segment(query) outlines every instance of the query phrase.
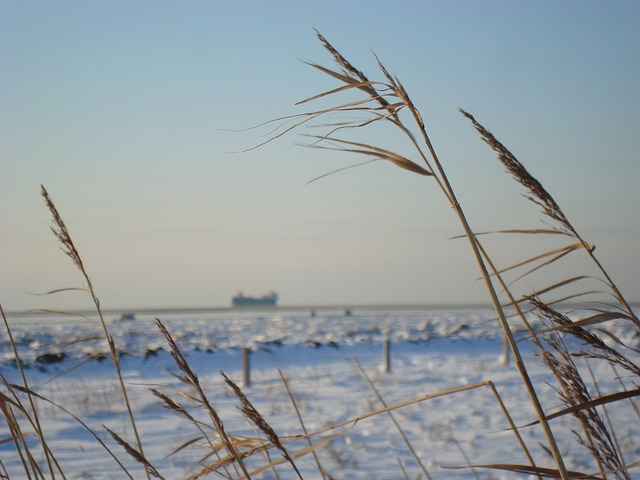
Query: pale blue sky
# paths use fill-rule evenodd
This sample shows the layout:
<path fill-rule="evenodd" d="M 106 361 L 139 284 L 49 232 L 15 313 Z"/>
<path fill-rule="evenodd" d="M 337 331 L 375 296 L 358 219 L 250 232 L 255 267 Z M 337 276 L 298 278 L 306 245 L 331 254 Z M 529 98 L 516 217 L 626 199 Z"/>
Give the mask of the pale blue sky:
<path fill-rule="evenodd" d="M 260 143 L 267 130 L 228 132 L 299 111 L 294 102 L 337 85 L 300 61 L 306 58 L 329 66 L 331 61 L 314 36 L 314 26 L 370 78 L 378 75 L 371 51 L 404 83 L 426 120 L 428 129 L 473 226 L 478 230 L 540 225 L 541 216 L 522 199 L 521 193 L 457 109 L 469 111 L 507 145 L 552 194 L 581 233 L 598 246 L 597 254 L 628 297 L 638 301 L 640 168 L 640 3 L 633 1 L 485 1 L 264 1 L 242 2 L 204 1 L 4 1 L 0 3 L 0 301 L 6 310 L 85 307 L 88 300 L 71 293 L 39 298 L 30 294 L 82 284 L 79 274 L 59 249 L 49 229 L 49 215 L 38 193 L 44 183 L 71 231 L 104 306 L 113 308 L 226 306 L 238 289 L 252 295 L 277 290 L 282 304 L 479 303 L 486 299 L 465 242 L 447 240 L 461 231 L 432 181 L 379 162 L 340 173 L 307 186 L 308 179 L 359 160 L 296 146 L 301 138 L 294 134 L 247 154 L 228 154 Z M 499 247 L 502 253 L 527 249 L 512 241 Z"/>

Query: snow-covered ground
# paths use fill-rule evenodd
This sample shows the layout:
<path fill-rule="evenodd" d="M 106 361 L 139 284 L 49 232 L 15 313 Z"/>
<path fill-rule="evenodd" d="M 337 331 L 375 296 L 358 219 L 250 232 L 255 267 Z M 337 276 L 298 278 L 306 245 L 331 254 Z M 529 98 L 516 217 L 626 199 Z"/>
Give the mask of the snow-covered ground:
<path fill-rule="evenodd" d="M 173 389 L 186 387 L 170 372 L 177 372 L 165 340 L 155 326 L 155 317 L 163 321 L 199 378 L 210 401 L 222 419 L 228 434 L 255 437 L 254 429 L 241 417 L 237 401 L 221 379 L 220 370 L 242 385 L 242 348 L 250 348 L 250 384 L 242 387 L 245 394 L 280 437 L 299 434 L 302 430 L 279 374 L 285 375 L 309 433 L 379 409 L 382 405 L 357 365 L 361 366 L 387 405 L 417 399 L 415 403 L 394 410 L 392 414 L 433 479 L 486 478 L 498 479 L 529 478 L 495 470 L 447 468 L 479 463 L 528 463 L 488 383 L 433 399 L 422 397 L 449 389 L 492 381 L 517 426 L 536 420 L 514 363 L 503 363 L 502 337 L 491 309 L 395 309 L 354 309 L 349 316 L 341 309 L 188 312 L 136 314 L 136 321 L 108 323 L 121 357 L 121 364 L 146 456 L 166 479 L 184 478 L 198 470 L 207 449 L 197 443 L 171 456 L 170 452 L 199 434 L 192 423 L 165 409 L 161 401 L 148 390 L 151 386 L 187 404 Z M 145 477 L 142 470 L 104 430 L 103 424 L 133 443 L 129 423 L 110 359 L 86 361 L 107 352 L 96 320 L 33 316 L 8 319 L 32 388 L 78 416 L 104 440 L 137 479 Z M 343 434 L 317 451 L 321 464 L 334 478 L 403 478 L 403 468 L 409 478 L 426 478 L 389 415 L 384 413 L 329 431 L 322 435 Z M 127 478 L 118 465 L 77 421 L 50 404 L 40 402 L 39 409 L 49 444 L 69 479 Z M 573 418 L 563 417 L 551 423 L 570 469 L 596 472 L 588 452 L 575 442 L 571 429 L 576 428 Z M 621 404 L 610 413 L 628 461 L 640 459 L 640 422 L 631 408 Z M 546 411 L 551 412 L 564 407 L 548 382 L 553 381 L 531 346 L 522 342 L 526 364 Z M 545 440 L 537 426 L 522 428 L 520 434 L 539 466 L 554 466 L 544 448 Z M 10 382 L 21 383 L 5 330 L 1 330 L 0 371 Z M 11 478 L 23 478 L 21 463 L 11 442 L 0 443 L 0 457 Z M 619 390 L 619 383 L 606 365 L 591 364 L 597 376 L 610 379 L 599 385 L 603 394 Z M 304 478 L 321 478 L 311 454 L 295 460 Z M 638 348 L 640 342 L 633 330 L 617 323 L 610 326 L 614 334 Z M 390 339 L 390 372 L 384 369 L 384 340 Z M 290 467 L 283 465 L 278 468 L 279 478 L 296 478 Z M 307 445 L 301 441 L 286 445 L 291 454 Z M 191 414 L 211 425 L 204 412 L 193 410 Z M 0 439 L 10 436 L 5 422 L 0 425 Z M 276 478 L 269 469 L 257 478 Z M 35 436 L 26 437 L 36 446 Z M 249 460 L 249 467 L 260 465 Z"/>

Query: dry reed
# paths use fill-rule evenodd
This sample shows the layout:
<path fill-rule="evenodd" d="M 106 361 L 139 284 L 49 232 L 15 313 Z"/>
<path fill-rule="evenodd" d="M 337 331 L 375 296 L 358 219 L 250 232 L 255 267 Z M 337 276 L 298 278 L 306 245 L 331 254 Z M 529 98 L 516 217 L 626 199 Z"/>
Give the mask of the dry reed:
<path fill-rule="evenodd" d="M 237 450 L 233 442 L 225 430 L 224 423 L 209 401 L 201 385 L 197 374 L 192 370 L 187 361 L 172 337 L 168 330 L 160 320 L 156 318 L 156 325 L 169 344 L 170 349 L 170 353 L 176 365 L 184 375 L 174 375 L 184 383 L 194 388 L 197 395 L 188 397 L 197 401 L 207 413 L 212 421 L 220 438 L 224 445 L 231 459 L 237 463 L 244 474 L 247 478 L 251 478 L 245 466 L 241 456 Z"/>
<path fill-rule="evenodd" d="M 298 103 L 303 103 L 350 90 L 361 90 L 365 95 L 363 99 L 346 103 L 338 103 L 333 107 L 302 114 L 291 118 L 295 123 L 272 136 L 270 140 L 278 138 L 288 132 L 320 117 L 357 112 L 365 116 L 365 120 L 331 121 L 322 125 L 329 131 L 324 135 L 314 135 L 314 148 L 327 148 L 389 161 L 408 171 L 421 174 L 433 179 L 454 210 L 464 231 L 483 278 L 490 299 L 502 327 L 516 365 L 547 440 L 548 446 L 554 458 L 558 471 L 562 478 L 568 478 L 563 458 L 530 378 L 490 275 L 477 237 L 474 233 L 451 185 L 441 162 L 429 137 L 421 114 L 398 79 L 390 74 L 377 57 L 376 59 L 384 81 L 371 81 L 342 56 L 318 31 L 318 37 L 324 46 L 332 55 L 341 72 L 307 62 L 311 66 L 339 80 L 343 86 L 314 96 Z M 338 132 L 370 125 L 376 122 L 387 122 L 400 131 L 414 148 L 425 167 L 403 156 L 394 154 L 388 149 L 342 139 L 335 136 Z M 400 118 L 401 110 L 407 110 L 417 130 L 416 137 Z"/>
<path fill-rule="evenodd" d="M 73 242 L 69 232 L 55 205 L 44 186 L 41 186 L 41 194 L 51 214 L 53 222 L 52 231 L 59 241 L 62 250 L 66 255 L 70 257 L 74 265 L 78 268 L 82 275 L 86 284 L 86 291 L 90 296 L 94 304 L 104 335 L 104 337 L 108 344 L 110 356 L 118 379 L 121 391 L 137 446 L 137 450 L 144 457 L 142 443 L 137 428 L 128 394 L 122 375 L 119 358 L 116 349 L 114 341 L 106 325 L 102 312 L 99 300 L 95 291 L 91 280 L 84 265 L 81 257 Z M 148 471 L 147 478 L 150 478 Z"/>
<path fill-rule="evenodd" d="M 265 420 L 262 416 L 248 399 L 242 391 L 228 376 L 221 372 L 221 374 L 227 384 L 231 389 L 240 402 L 239 407 L 244 416 L 266 435 L 271 444 L 281 451 L 283 457 L 287 460 L 300 479 L 303 479 L 293 460 L 286 449 L 281 442 L 279 437 L 273 429 Z"/>
<path fill-rule="evenodd" d="M 580 236 L 555 200 L 503 144 L 470 114 L 461 110 L 483 139 L 498 155 L 498 159 L 515 180 L 527 190 L 526 198 L 541 208 L 542 213 L 552 221 L 551 229 L 529 228 L 503 230 L 499 233 L 570 237 L 572 241 L 566 246 L 549 250 L 506 267 L 498 267 L 479 240 L 481 235 L 472 230 L 428 135 L 423 117 L 398 79 L 389 73 L 380 60 L 375 57 L 383 80 L 373 81 L 353 65 L 317 31 L 318 40 L 332 56 L 339 71 L 311 62 L 304 62 L 338 81 L 340 86 L 312 96 L 298 103 L 302 104 L 348 92 L 363 94 L 359 98 L 321 109 L 279 119 L 282 123 L 267 142 L 306 125 L 324 128 L 326 133 L 307 136 L 313 140 L 308 146 L 363 156 L 370 160 L 385 160 L 408 171 L 432 178 L 455 211 L 480 269 L 487 291 L 536 414 L 546 436 L 548 449 L 556 462 L 555 476 L 567 478 L 576 474 L 568 472 L 545 413 L 529 376 L 507 318 L 505 308 L 512 307 L 529 332 L 529 337 L 540 349 L 543 355 L 550 355 L 557 344 L 543 344 L 526 317 L 522 306 L 529 302 L 529 310 L 544 317 L 549 314 L 550 304 L 590 296 L 590 290 L 566 294 L 562 292 L 591 278 L 588 274 L 559 279 L 524 293 L 519 293 L 514 289 L 525 279 L 530 280 L 532 274 L 556 264 L 575 252 L 585 251 L 619 305 L 607 305 L 586 318 L 574 323 L 566 317 L 555 318 L 556 323 L 546 328 L 574 336 L 590 346 L 589 350 L 572 355 L 607 361 L 625 369 L 637 379 L 638 369 L 636 363 L 612 350 L 594 333 L 585 331 L 584 327 L 598 325 L 613 320 L 629 320 L 640 328 L 640 322 L 611 278 L 594 255 L 595 247 Z M 342 138 L 337 135 L 380 122 L 400 131 L 417 153 L 417 160 L 395 153 L 392 149 Z M 585 431 L 597 429 L 598 447 L 591 447 L 594 459 L 605 466 L 602 470 L 624 471 L 614 444 L 606 440 L 609 436 L 605 426 L 589 416 L 591 424 L 585 423 Z M 567 393 L 574 394 L 574 412 L 586 409 L 591 399 L 583 396 L 582 389 Z M 562 356 L 562 364 L 566 366 L 573 382 L 582 382 L 582 378 L 568 356 Z M 416 131 L 415 135 L 402 117 L 402 111 L 407 111 Z M 561 386 L 566 378 L 552 368 L 560 366 L 555 362 L 551 368 Z M 494 285 L 495 280 L 508 300 L 503 304 Z M 542 295 L 561 294 L 547 303 L 540 300 Z M 320 124 L 313 123 L 321 118 L 330 120 Z M 538 467 L 521 466 L 526 472 Z M 517 277 L 507 281 L 506 276 L 514 273 Z M 361 118 L 353 119 L 353 113 L 361 114 Z M 530 301 L 533 296 L 539 301 Z"/>

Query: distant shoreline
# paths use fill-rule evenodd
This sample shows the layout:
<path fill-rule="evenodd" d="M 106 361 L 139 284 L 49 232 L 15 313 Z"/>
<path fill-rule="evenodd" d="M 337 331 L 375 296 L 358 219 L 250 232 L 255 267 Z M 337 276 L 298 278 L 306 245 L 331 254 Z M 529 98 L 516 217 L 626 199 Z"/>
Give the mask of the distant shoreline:
<path fill-rule="evenodd" d="M 233 307 L 229 306 L 187 307 L 163 307 L 153 308 L 149 307 L 139 308 L 110 308 L 101 310 L 104 315 L 118 315 L 123 313 L 148 314 L 207 313 L 242 312 L 262 311 L 266 312 L 281 311 L 314 311 L 319 312 L 337 310 L 343 311 L 382 310 L 459 310 L 492 309 L 491 304 L 476 303 L 462 304 L 343 304 L 321 305 L 285 305 L 272 307 L 266 306 Z M 79 316 L 96 315 L 96 310 L 40 310 L 33 310 L 4 312 L 9 317 L 41 316 Z M 634 309 L 640 309 L 640 302 L 632 302 L 630 306 Z M 584 304 L 567 304 L 563 307 L 571 307 L 584 306 Z"/>
<path fill-rule="evenodd" d="M 102 309 L 103 315 L 114 315 L 128 312 L 140 314 L 194 313 L 208 313 L 262 311 L 286 311 L 313 310 L 317 311 L 338 310 L 418 310 L 477 309 L 492 308 L 490 304 L 334 304 L 330 305 L 285 305 L 272 307 L 268 306 L 242 307 L 220 306 L 198 307 L 163 307 L 153 308 L 149 307 L 139 308 L 112 308 Z M 38 315 L 47 316 L 53 316 L 68 315 L 72 316 L 95 315 L 95 309 L 85 310 L 41 310 L 35 309 L 33 310 L 4 312 L 8 316 L 17 317 Z"/>

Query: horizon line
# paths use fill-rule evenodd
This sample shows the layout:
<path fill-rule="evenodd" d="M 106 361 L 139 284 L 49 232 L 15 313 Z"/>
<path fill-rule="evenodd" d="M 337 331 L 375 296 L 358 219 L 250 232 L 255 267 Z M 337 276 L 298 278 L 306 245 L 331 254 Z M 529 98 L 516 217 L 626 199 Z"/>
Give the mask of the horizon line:
<path fill-rule="evenodd" d="M 112 307 L 101 309 L 102 314 L 138 313 L 142 314 L 159 313 L 190 313 L 254 311 L 301 310 L 323 310 L 386 309 L 390 310 L 397 309 L 458 309 L 493 308 L 489 302 L 452 302 L 430 303 L 408 302 L 406 303 L 387 303 L 381 304 L 377 303 L 331 304 L 290 304 L 271 306 L 257 306 L 235 307 L 230 305 L 219 306 L 179 307 L 181 306 L 165 307 Z M 82 309 L 59 310 L 49 309 L 33 309 L 8 311 L 4 313 L 8 316 L 49 315 L 61 315 L 80 316 L 98 313 L 96 309 Z M 562 305 L 584 306 L 585 302 L 568 302 Z M 640 301 L 630 301 L 632 308 L 640 307 Z"/>

